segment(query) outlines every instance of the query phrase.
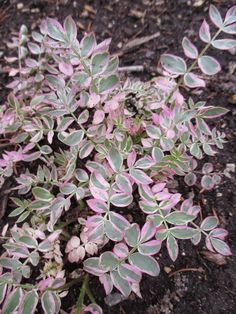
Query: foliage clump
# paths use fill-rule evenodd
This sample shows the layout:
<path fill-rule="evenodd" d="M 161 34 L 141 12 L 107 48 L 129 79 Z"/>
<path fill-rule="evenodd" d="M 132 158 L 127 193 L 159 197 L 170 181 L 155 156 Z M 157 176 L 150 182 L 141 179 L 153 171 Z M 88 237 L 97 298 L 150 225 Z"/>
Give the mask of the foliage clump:
<path fill-rule="evenodd" d="M 88 273 L 97 276 L 108 295 L 115 287 L 126 297 L 133 291 L 140 297 L 139 285 L 144 274 L 158 276 L 160 269 L 156 257 L 160 250 L 167 249 L 170 258 L 175 262 L 179 251 L 178 241 L 189 240 L 196 246 L 204 235 L 206 247 L 211 251 L 226 255 L 232 254 L 224 240 L 228 232 L 220 227 L 217 217 L 211 216 L 200 219 L 200 207 L 191 199 L 184 199 L 180 193 L 173 193 L 169 187 L 174 178 L 179 177 L 189 186 L 199 183 L 198 162 L 206 155 L 213 156 L 225 141 L 223 133 L 209 127 L 208 120 L 217 118 L 227 112 L 225 108 L 209 106 L 203 101 L 195 101 L 182 95 L 180 88 L 184 84 L 188 89 L 205 87 L 204 75 L 213 75 L 220 71 L 220 65 L 216 59 L 206 54 L 209 47 L 226 50 L 236 46 L 236 40 L 217 38 L 221 33 L 236 34 L 236 7 L 229 9 L 224 20 L 213 4 L 210 8 L 210 18 L 217 30 L 212 36 L 209 25 L 204 19 L 199 32 L 200 39 L 206 44 L 201 52 L 187 37 L 183 39 L 182 46 L 188 60 L 166 53 L 160 58 L 164 69 L 163 76 L 146 83 L 128 81 L 121 83 L 118 74 L 118 58 L 108 53 L 110 39 L 97 43 L 93 32 L 78 42 L 76 24 L 69 16 L 62 25 L 54 19 L 48 19 L 41 24 L 40 31 L 29 35 L 26 27 L 22 26 L 19 35 L 9 46 L 18 52 L 17 56 L 8 58 L 12 64 L 18 63 L 18 67 L 12 67 L 15 78 L 8 86 L 11 90 L 7 100 L 0 110 L 1 136 L 11 147 L 2 154 L 0 161 L 1 186 L 13 175 L 16 183 L 12 190 L 15 207 L 10 213 L 11 222 L 2 229 L 4 251 L 0 258 L 1 273 L 0 280 L 0 300 L 4 313 L 35 313 L 40 303 L 45 314 L 59 312 L 62 298 L 66 296 L 72 286 L 84 281 L 76 303 L 71 309 L 71 313 L 102 313 L 101 308 L 96 304 L 88 286 Z M 209 190 L 220 183 L 221 174 L 214 173 L 212 163 L 203 165 L 201 183 L 203 188 Z M 127 215 L 130 211 L 143 224 L 128 222 Z M 93 302 L 88 306 L 83 305 L 85 293 Z M 72 263 L 74 268 L 66 268 L 67 263 Z"/>

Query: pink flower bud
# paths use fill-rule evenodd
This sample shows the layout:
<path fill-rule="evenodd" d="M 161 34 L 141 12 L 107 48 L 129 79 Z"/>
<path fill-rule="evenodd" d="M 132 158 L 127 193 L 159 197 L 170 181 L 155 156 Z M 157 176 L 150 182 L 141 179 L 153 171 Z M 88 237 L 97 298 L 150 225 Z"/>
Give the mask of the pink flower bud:
<path fill-rule="evenodd" d="M 93 255 L 97 253 L 98 249 L 96 244 L 92 242 L 90 242 L 85 245 L 85 249 L 88 254 Z"/>
<path fill-rule="evenodd" d="M 79 247 L 80 243 L 80 239 L 78 237 L 74 236 L 68 241 L 65 252 L 67 253 L 78 247 Z"/>
<path fill-rule="evenodd" d="M 81 246 L 79 247 L 74 251 L 76 251 L 76 255 L 78 260 L 76 261 L 83 260 L 85 256 L 85 251 L 84 247 Z"/>

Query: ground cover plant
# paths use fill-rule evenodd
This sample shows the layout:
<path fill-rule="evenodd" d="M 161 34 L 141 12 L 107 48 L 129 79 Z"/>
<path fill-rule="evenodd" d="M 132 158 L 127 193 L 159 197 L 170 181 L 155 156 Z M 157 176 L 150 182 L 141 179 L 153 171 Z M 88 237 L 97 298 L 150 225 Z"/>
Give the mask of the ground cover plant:
<path fill-rule="evenodd" d="M 216 217 L 207 217 L 201 222 L 198 217 L 201 208 L 194 205 L 192 200 L 182 200 L 180 193 L 172 194 L 165 186 L 177 175 L 183 177 L 186 184 L 193 185 L 196 181 L 196 159 L 201 159 L 203 154 L 215 155 L 215 147 L 221 148 L 225 135 L 207 126 L 207 119 L 214 118 L 226 113 L 226 109 L 210 107 L 201 101 L 195 102 L 190 98 L 184 99 L 178 88 L 184 84 L 189 88 L 204 87 L 204 79 L 196 73 L 196 67 L 205 74 L 214 76 L 221 68 L 215 59 L 205 54 L 210 46 L 220 49 L 229 49 L 235 46 L 235 39 L 217 39 L 220 33 L 235 34 L 236 8 L 230 9 L 223 20 L 215 7 L 210 7 L 210 18 L 218 29 L 212 37 L 208 23 L 204 21 L 199 31 L 200 39 L 207 44 L 201 52 L 185 37 L 182 44 L 185 54 L 190 59 L 188 67 L 182 58 L 168 54 L 162 55 L 161 62 L 165 71 L 163 76 L 143 85 L 127 81 L 120 85 L 117 73 L 118 59 L 107 54 L 109 40 L 97 44 L 93 34 L 88 35 L 78 42 L 75 23 L 68 17 L 62 27 L 57 21 L 49 19 L 41 25 L 40 33 L 32 32 L 33 43 L 24 25 L 18 38 L 13 39 L 12 47 L 18 51 L 18 57 L 10 57 L 8 62 L 19 62 L 19 68 L 14 70 L 20 75 L 7 87 L 12 89 L 7 102 L 1 109 L 1 133 L 4 140 L 11 143 L 16 149 L 5 151 L 0 162 L 2 185 L 5 178 L 17 173 L 18 164 L 25 170 L 16 176 L 17 184 L 13 201 L 16 207 L 10 214 L 16 224 L 7 231 L 7 225 L 3 231 L 5 251 L 0 260 L 3 270 L 1 278 L 1 295 L 4 313 L 20 312 L 32 314 L 40 303 L 45 313 L 58 313 L 61 299 L 73 285 L 83 282 L 77 305 L 72 308 L 72 312 L 101 312 L 90 293 L 88 286 L 88 276 L 82 272 L 70 274 L 64 264 L 71 263 L 85 272 L 98 276 L 107 293 L 111 293 L 113 286 L 126 296 L 132 291 L 139 294 L 139 283 L 143 274 L 158 275 L 159 267 L 155 257 L 160 249 L 166 247 L 172 260 L 178 257 L 178 240 L 190 239 L 194 244 L 198 244 L 204 234 L 207 248 L 228 256 L 231 252 L 224 240 L 228 232 L 219 227 Z M 135 223 L 131 224 L 125 217 L 125 210 L 135 198 L 138 209 L 146 214 L 146 220 L 141 227 Z M 203 188 L 211 190 L 220 180 L 220 175 L 213 172 L 212 165 L 208 163 L 202 169 L 203 176 L 201 180 Z M 88 307 L 83 305 L 85 293 L 91 298 L 93 304 Z M 37 280 L 32 283 L 29 279 L 33 271 Z"/>

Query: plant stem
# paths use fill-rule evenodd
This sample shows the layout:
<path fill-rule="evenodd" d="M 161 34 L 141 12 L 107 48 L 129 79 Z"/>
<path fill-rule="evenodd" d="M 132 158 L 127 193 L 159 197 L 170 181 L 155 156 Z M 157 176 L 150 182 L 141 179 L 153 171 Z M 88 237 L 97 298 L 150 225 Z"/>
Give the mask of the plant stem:
<path fill-rule="evenodd" d="M 84 299 L 86 292 L 88 281 L 88 274 L 86 274 L 81 288 L 79 297 L 76 304 L 75 314 L 81 314 L 83 309 Z"/>
<path fill-rule="evenodd" d="M 83 277 L 78 277 L 80 278 L 77 278 L 73 280 L 68 283 L 65 284 L 61 286 L 56 288 L 52 288 L 50 287 L 45 289 L 45 291 L 60 291 L 67 290 L 71 287 L 80 282 L 81 282 Z"/>
<path fill-rule="evenodd" d="M 96 304 L 96 301 L 88 285 L 87 285 L 86 289 L 86 293 L 90 300 L 93 304 Z"/>
<path fill-rule="evenodd" d="M 78 52 L 74 45 L 71 45 L 71 48 L 78 58 L 84 68 L 85 72 L 91 77 L 92 83 L 93 88 L 96 94 L 98 94 L 98 90 L 93 78 L 92 74 L 89 67 L 87 65 L 83 59 Z"/>
<path fill-rule="evenodd" d="M 201 52 L 198 57 L 187 70 L 185 74 L 184 75 L 191 72 L 197 64 L 198 63 L 198 59 L 200 59 L 205 53 L 209 48 L 214 40 L 216 39 L 221 32 L 223 30 L 219 29 L 212 38 L 210 42 L 205 46 Z M 184 76 L 182 76 L 178 82 L 178 83 L 171 92 L 168 96 L 165 101 L 165 104 L 167 104 L 170 100 L 173 95 L 178 89 L 183 82 L 184 80 Z"/>

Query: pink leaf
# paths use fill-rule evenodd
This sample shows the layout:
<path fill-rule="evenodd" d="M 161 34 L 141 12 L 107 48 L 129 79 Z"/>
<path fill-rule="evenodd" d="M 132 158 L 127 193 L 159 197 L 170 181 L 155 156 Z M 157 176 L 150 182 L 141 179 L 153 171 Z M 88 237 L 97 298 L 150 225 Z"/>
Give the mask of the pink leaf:
<path fill-rule="evenodd" d="M 94 114 L 93 120 L 93 124 L 99 124 L 104 120 L 105 116 L 105 114 L 103 110 L 96 110 Z"/>
<path fill-rule="evenodd" d="M 221 28 L 223 25 L 223 21 L 221 16 L 220 13 L 216 7 L 217 6 L 215 6 L 211 4 L 210 6 L 209 13 L 210 17 L 212 21 L 217 27 Z"/>
<path fill-rule="evenodd" d="M 68 76 L 71 76 L 73 73 L 73 67 L 72 65 L 67 63 L 61 63 L 63 62 L 59 63 L 59 70 L 64 74 Z"/>
<path fill-rule="evenodd" d="M 151 220 L 148 220 L 144 225 L 141 231 L 140 241 L 143 242 L 150 240 L 155 234 L 156 232 L 156 228 L 154 224 Z"/>
<path fill-rule="evenodd" d="M 99 200 L 106 201 L 108 200 L 108 195 L 107 191 L 106 191 L 102 189 L 100 189 L 94 186 L 91 186 L 90 189 L 90 191 L 94 198 Z"/>
<path fill-rule="evenodd" d="M 199 36 L 202 41 L 208 43 L 210 42 L 211 38 L 210 30 L 209 25 L 206 21 L 207 20 L 204 20 L 200 28 L 199 32 Z"/>
<path fill-rule="evenodd" d="M 87 203 L 90 208 L 94 211 L 98 213 L 103 213 L 107 211 L 108 210 L 108 206 L 107 205 L 104 201 L 97 199 L 90 199 L 86 201 L 88 202 Z"/>
<path fill-rule="evenodd" d="M 198 56 L 198 50 L 194 44 L 186 37 L 184 37 L 182 43 L 182 47 L 183 45 L 184 52 L 186 56 L 192 59 L 196 59 Z"/>
<path fill-rule="evenodd" d="M 124 258 L 128 255 L 129 251 L 129 250 L 126 244 L 123 243 L 119 243 L 115 245 L 113 249 L 114 254 L 119 258 L 123 259 Z"/>
<path fill-rule="evenodd" d="M 206 85 L 204 80 L 200 79 L 196 74 L 189 72 L 191 73 L 186 73 L 184 76 L 184 81 L 185 85 L 191 88 L 204 87 L 206 86 L 204 85 Z"/>
<path fill-rule="evenodd" d="M 104 288 L 107 295 L 110 294 L 113 288 L 113 284 L 111 278 L 110 279 L 110 275 L 107 274 L 103 274 L 99 276 L 99 279 L 101 283 L 102 283 Z"/>
<path fill-rule="evenodd" d="M 161 243 L 163 243 L 159 240 L 153 240 L 149 241 L 139 245 L 138 249 L 141 254 L 145 255 L 149 255 L 149 256 L 157 254 L 160 251 L 161 247 Z"/>
<path fill-rule="evenodd" d="M 133 166 L 135 163 L 137 156 L 136 152 L 133 150 L 133 151 L 129 153 L 127 159 L 127 163 L 129 168 L 133 167 Z"/>
<path fill-rule="evenodd" d="M 235 22 L 236 22 L 236 5 L 233 6 L 227 11 L 224 23 L 225 23 L 226 26 Z"/>
<path fill-rule="evenodd" d="M 203 73 L 207 74 L 208 75 L 214 75 L 220 71 L 221 69 L 221 67 L 218 61 L 214 58 L 210 56 L 202 56 L 202 57 L 198 59 L 198 63 L 199 67 Z"/>

